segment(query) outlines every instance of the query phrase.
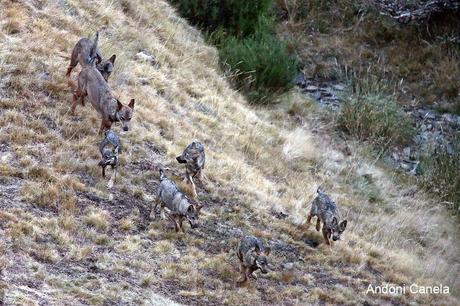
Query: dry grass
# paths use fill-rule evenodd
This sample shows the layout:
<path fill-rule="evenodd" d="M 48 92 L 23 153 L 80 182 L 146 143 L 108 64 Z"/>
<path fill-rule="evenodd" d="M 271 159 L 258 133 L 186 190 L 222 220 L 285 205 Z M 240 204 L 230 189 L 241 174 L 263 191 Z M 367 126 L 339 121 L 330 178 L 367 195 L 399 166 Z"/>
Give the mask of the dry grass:
<path fill-rule="evenodd" d="M 347 158 L 339 151 L 318 111 L 296 93 L 271 110 L 250 108 L 241 95 L 231 89 L 218 69 L 216 49 L 206 46 L 198 32 L 189 26 L 163 1 L 139 1 L 130 5 L 113 2 L 54 1 L 42 2 L 24 0 L 13 4 L 0 4 L 1 20 L 6 20 L 9 9 L 14 8 L 14 16 L 22 16 L 19 32 L 11 32 L 2 23 L 0 36 L 0 98 L 0 187 L 3 287 L 6 304 L 48 303 L 61 304 L 71 300 L 81 304 L 162 303 L 207 304 L 304 304 L 324 302 L 346 304 L 387 302 L 388 297 L 364 295 L 368 283 L 398 282 L 441 283 L 451 285 L 451 291 L 458 292 L 458 229 L 455 219 L 423 193 L 397 180 L 365 157 L 365 149 L 350 143 L 352 155 Z M 109 83 L 123 102 L 134 96 L 137 102 L 132 127 L 128 133 L 120 133 L 124 147 L 118 180 L 113 189 L 108 190 L 98 167 L 98 116 L 91 106 L 81 107 L 74 118 L 69 112 L 71 97 L 64 75 L 68 62 L 59 55 L 68 55 L 79 37 L 91 35 L 102 26 L 100 45 L 105 55 L 117 53 L 117 64 Z M 205 206 L 200 229 L 192 230 L 185 224 L 188 234 L 176 234 L 168 221 L 148 219 L 158 180 L 155 166 L 161 164 L 169 168 L 168 175 L 177 175 L 185 170 L 173 159 L 193 139 L 200 139 L 207 147 L 206 188 L 199 187 L 199 197 Z M 321 234 L 301 228 L 318 185 L 323 186 L 340 205 L 350 225 L 342 240 L 331 249 L 321 244 Z M 272 272 L 245 288 L 235 288 L 234 281 L 239 277 L 234 249 L 241 234 L 256 234 L 271 242 L 283 241 L 288 247 L 275 247 L 270 258 Z M 456 295 L 390 297 L 391 302 L 452 304 L 457 302 Z M 154 55 L 160 64 L 154 66 L 133 59 L 140 49 Z M 301 126 L 293 116 L 309 108 L 308 121 Z M 294 262 L 294 271 L 283 271 L 282 264 Z M 274 212 L 288 214 L 286 219 L 275 218 Z M 149 78 L 149 85 L 141 85 L 140 78 Z M 373 180 L 359 183 L 364 176 Z"/>

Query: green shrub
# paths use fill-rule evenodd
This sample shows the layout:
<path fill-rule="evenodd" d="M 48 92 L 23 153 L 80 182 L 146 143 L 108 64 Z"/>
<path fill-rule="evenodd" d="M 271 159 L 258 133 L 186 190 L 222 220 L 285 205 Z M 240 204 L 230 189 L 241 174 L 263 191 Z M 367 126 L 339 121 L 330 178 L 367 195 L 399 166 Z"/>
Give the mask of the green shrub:
<path fill-rule="evenodd" d="M 343 104 L 341 112 L 338 119 L 339 126 L 346 132 L 361 140 L 369 141 L 378 146 L 386 146 L 406 143 L 413 135 L 414 131 L 412 121 L 409 117 L 405 115 L 396 102 L 389 98 L 380 94 L 370 93 L 363 95 L 353 96 Z"/>
<path fill-rule="evenodd" d="M 272 15 L 274 6 L 273 0 L 254 0 L 250 1 L 244 0 L 170 0 L 186 18 L 194 24 L 200 26 L 207 31 L 212 32 L 222 28 L 230 35 L 241 37 L 253 34 L 261 16 L 268 16 Z"/>
<path fill-rule="evenodd" d="M 422 156 L 419 169 L 421 175 L 419 180 L 426 189 L 439 195 L 444 200 L 450 202 L 458 212 L 460 209 L 460 180 L 459 176 L 460 166 L 460 133 L 458 133 L 452 142 L 452 152 L 449 153 L 445 146 L 440 146 L 436 148 L 433 153 Z"/>
<path fill-rule="evenodd" d="M 274 34 L 257 32 L 257 33 L 241 40 L 234 37 L 224 38 L 220 46 L 220 59 L 224 66 L 231 70 L 236 84 L 248 97 L 250 101 L 258 103 L 267 103 L 273 101 L 273 97 L 293 87 L 293 81 L 297 68 L 297 61 L 288 52 L 285 43 L 278 40 Z"/>

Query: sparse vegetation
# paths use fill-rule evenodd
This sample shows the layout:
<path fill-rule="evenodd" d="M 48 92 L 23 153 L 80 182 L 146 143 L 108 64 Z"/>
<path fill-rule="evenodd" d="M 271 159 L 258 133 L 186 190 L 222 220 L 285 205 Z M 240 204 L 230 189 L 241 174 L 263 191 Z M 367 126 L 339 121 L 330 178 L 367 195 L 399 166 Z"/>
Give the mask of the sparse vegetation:
<path fill-rule="evenodd" d="M 363 95 L 350 97 L 343 105 L 338 120 L 339 126 L 345 131 L 363 141 L 369 141 L 380 148 L 386 148 L 391 145 L 400 145 L 408 142 L 411 138 L 414 131 L 413 124 L 396 103 L 390 98 L 377 93 L 370 93 Z"/>
<path fill-rule="evenodd" d="M 440 145 L 429 154 L 424 155 L 421 161 L 420 168 L 421 175 L 420 182 L 431 192 L 433 192 L 438 195 L 458 212 L 460 208 L 460 181 L 459 177 L 460 161 L 460 135 L 458 132 L 449 148 L 445 145 Z"/>
<path fill-rule="evenodd" d="M 303 64 L 305 64 L 304 71 L 307 77 L 325 80 L 340 80 L 344 71 L 353 72 L 361 76 L 368 74 L 389 83 L 396 81 L 401 85 L 396 88 L 395 98 L 398 103 L 404 105 L 412 105 L 416 103 L 446 111 L 460 112 L 460 65 L 460 51 L 458 43 L 460 24 L 459 13 L 443 14 L 435 16 L 423 22 L 403 25 L 382 14 L 367 1 L 344 1 L 334 2 L 326 1 L 289 0 L 277 2 L 286 21 L 279 24 L 278 31 L 281 35 L 289 37 L 290 47 L 297 50 Z"/>

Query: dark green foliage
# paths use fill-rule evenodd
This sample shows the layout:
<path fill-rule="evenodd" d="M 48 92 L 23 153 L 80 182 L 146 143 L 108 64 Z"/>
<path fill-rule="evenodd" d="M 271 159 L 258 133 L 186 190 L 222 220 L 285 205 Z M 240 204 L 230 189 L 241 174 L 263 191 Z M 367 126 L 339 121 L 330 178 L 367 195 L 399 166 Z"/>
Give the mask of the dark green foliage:
<path fill-rule="evenodd" d="M 263 34 L 258 33 L 258 35 L 252 35 L 243 39 L 239 39 L 232 37 L 225 38 L 220 47 L 220 53 L 221 61 L 235 73 L 234 79 L 239 89 L 246 93 L 250 101 L 260 103 L 267 103 L 272 101 L 272 97 L 289 89 L 293 86 L 292 80 L 297 68 L 297 62 L 287 51 L 285 43 L 278 40 L 275 35 L 265 33 Z"/>
<path fill-rule="evenodd" d="M 256 0 L 252 1 L 240 0 L 224 0 L 220 1 L 206 0 L 172 0 L 181 13 L 193 23 L 202 27 L 208 34 L 208 39 L 219 47 L 220 54 L 220 62 L 229 72 L 237 87 L 245 93 L 251 102 L 262 103 L 268 103 L 274 101 L 276 96 L 292 87 L 298 63 L 288 51 L 285 43 L 279 40 L 274 32 L 274 16 L 273 12 L 274 4 L 273 0 Z"/>
<path fill-rule="evenodd" d="M 261 16 L 268 16 L 272 14 L 273 6 L 273 0 L 253 0 L 249 1 L 245 0 L 170 0 L 179 10 L 182 14 L 194 24 L 201 26 L 205 30 L 212 32 L 222 27 L 229 35 L 241 37 L 253 34 Z"/>

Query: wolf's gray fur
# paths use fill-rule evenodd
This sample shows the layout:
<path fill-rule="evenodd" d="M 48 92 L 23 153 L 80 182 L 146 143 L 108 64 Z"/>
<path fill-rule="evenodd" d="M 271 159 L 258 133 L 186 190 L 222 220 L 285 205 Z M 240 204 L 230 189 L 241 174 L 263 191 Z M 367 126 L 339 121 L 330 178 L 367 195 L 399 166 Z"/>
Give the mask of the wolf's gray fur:
<path fill-rule="evenodd" d="M 329 196 L 319 189 L 317 191 L 318 195 L 313 201 L 310 213 L 307 219 L 307 223 L 309 224 L 313 216 L 317 216 L 316 230 L 319 231 L 320 229 L 320 222 L 323 221 L 322 232 L 325 240 L 328 245 L 330 245 L 330 237 L 334 241 L 340 240 L 340 237 L 346 228 L 347 224 L 347 220 L 341 221 L 341 215 L 337 206 L 335 202 L 331 200 Z"/>
<path fill-rule="evenodd" d="M 72 114 L 75 114 L 75 109 L 78 103 L 78 99 L 81 99 L 81 104 L 84 105 L 84 100 L 87 96 L 94 108 L 98 111 L 102 118 L 101 126 L 99 132 L 100 135 L 104 130 L 110 129 L 113 122 L 121 122 L 124 131 L 129 131 L 129 123 L 132 117 L 135 101 L 133 98 L 128 105 L 124 105 L 112 95 L 111 89 L 98 70 L 93 66 L 88 66 L 83 68 L 78 77 L 78 86 L 73 95 Z"/>
<path fill-rule="evenodd" d="M 107 166 L 111 166 L 111 168 L 115 170 L 116 174 L 118 163 L 118 156 L 121 152 L 121 144 L 120 140 L 118 136 L 115 132 L 111 130 L 107 130 L 105 133 L 105 139 L 100 143 L 99 148 L 102 158 L 98 165 L 102 167 L 102 174 L 105 178 L 105 169 Z"/>
<path fill-rule="evenodd" d="M 198 221 L 199 213 L 202 207 L 202 205 L 197 204 L 182 193 L 173 181 L 166 177 L 163 169 L 160 169 L 160 183 L 157 200 L 154 207 L 152 214 L 159 203 L 162 210 L 167 207 L 169 219 L 174 223 L 176 232 L 180 230 L 184 232 L 182 224 L 185 218 L 190 224 L 192 228 L 198 227 Z"/>
<path fill-rule="evenodd" d="M 176 160 L 180 163 L 185 164 L 186 170 L 186 180 L 192 185 L 195 199 L 197 197 L 195 184 L 193 179 L 196 177 L 201 180 L 202 171 L 204 167 L 205 163 L 205 152 L 204 145 L 199 142 L 195 141 L 188 145 L 181 155 L 176 157 Z"/>
<path fill-rule="evenodd" d="M 108 59 L 102 59 L 101 53 L 97 46 L 99 36 L 99 32 L 96 32 L 96 35 L 94 41 L 88 38 L 84 38 L 80 39 L 74 47 L 71 54 L 70 63 L 65 76 L 70 77 L 71 71 L 76 67 L 79 62 L 82 67 L 92 66 L 90 65 L 96 65 L 97 70 L 98 70 L 106 81 L 107 81 L 114 67 L 114 63 L 116 58 L 115 54 Z"/>
<path fill-rule="evenodd" d="M 268 273 L 268 262 L 267 257 L 270 253 L 270 248 L 265 246 L 263 242 L 259 239 L 253 236 L 246 236 L 241 239 L 238 245 L 237 251 L 237 255 L 239 259 L 240 263 L 240 270 L 242 277 L 237 283 L 242 284 L 247 281 L 249 277 L 258 278 L 252 273 L 260 269 L 263 274 Z"/>

